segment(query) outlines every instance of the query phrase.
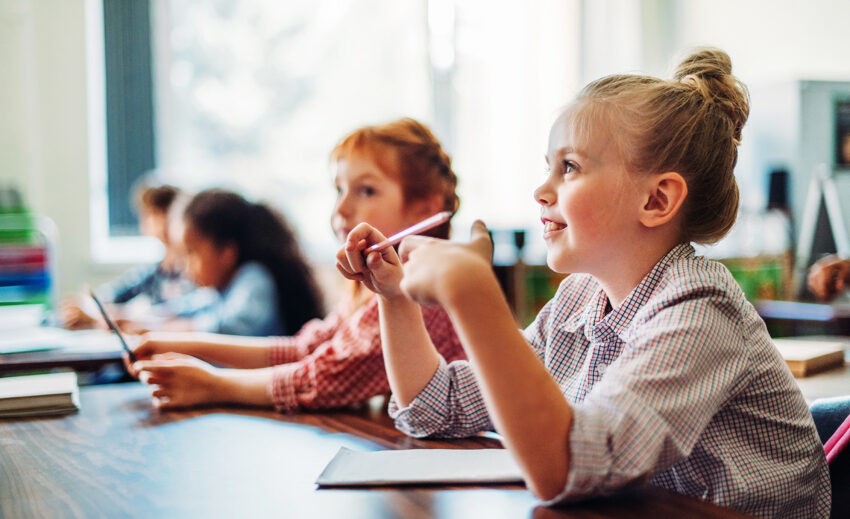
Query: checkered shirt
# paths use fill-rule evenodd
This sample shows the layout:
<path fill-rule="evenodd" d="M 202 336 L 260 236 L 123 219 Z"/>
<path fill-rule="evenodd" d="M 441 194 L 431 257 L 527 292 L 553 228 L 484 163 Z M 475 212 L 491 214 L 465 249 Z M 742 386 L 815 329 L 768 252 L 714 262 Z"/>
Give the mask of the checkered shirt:
<path fill-rule="evenodd" d="M 570 433 L 570 465 L 565 488 L 550 504 L 601 495 L 646 482 L 760 517 L 829 517 L 830 483 L 824 456 L 809 410 L 793 378 L 772 343 L 764 324 L 723 264 L 695 256 L 693 246 L 681 243 L 662 258 L 619 307 L 606 313 L 608 299 L 594 279 L 586 275 L 569 275 L 523 335 L 561 388 L 575 415 Z M 409 406 L 400 409 L 393 400 L 389 408 L 398 428 L 413 436 L 461 437 L 493 426 L 468 361 L 443 363 L 433 378 Z"/>
<path fill-rule="evenodd" d="M 272 397 L 277 410 L 285 412 L 294 412 L 300 409 L 317 409 L 341 407 L 363 402 L 374 396 L 390 392 L 381 349 L 377 296 L 346 318 L 341 311 L 332 312 L 326 319 L 309 321 L 295 336 L 276 338 L 276 344 L 269 350 L 269 361 L 273 367 Z M 446 312 L 438 307 L 423 307 L 422 312 L 426 327 L 433 342 L 442 356 L 449 361 L 467 358 Z"/>

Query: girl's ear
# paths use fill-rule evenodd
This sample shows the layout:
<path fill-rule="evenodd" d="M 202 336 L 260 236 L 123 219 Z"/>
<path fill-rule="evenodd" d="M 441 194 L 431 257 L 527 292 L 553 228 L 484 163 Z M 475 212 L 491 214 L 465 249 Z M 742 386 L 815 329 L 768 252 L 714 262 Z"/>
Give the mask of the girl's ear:
<path fill-rule="evenodd" d="M 640 221 L 644 226 L 652 228 L 661 226 L 669 222 L 678 215 L 688 194 L 687 181 L 677 172 L 666 172 L 651 176 L 649 184 L 649 191 L 648 196 L 640 214 Z"/>

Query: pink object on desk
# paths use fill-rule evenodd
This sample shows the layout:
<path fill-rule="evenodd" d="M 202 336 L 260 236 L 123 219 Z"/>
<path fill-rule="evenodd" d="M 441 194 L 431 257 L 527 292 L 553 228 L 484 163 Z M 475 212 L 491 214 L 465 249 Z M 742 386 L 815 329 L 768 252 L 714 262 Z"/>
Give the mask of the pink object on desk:
<path fill-rule="evenodd" d="M 848 416 L 837 429 L 824 445 L 824 449 L 826 457 L 828 463 L 832 463 L 834 459 L 846 446 L 850 441 L 850 416 Z"/>

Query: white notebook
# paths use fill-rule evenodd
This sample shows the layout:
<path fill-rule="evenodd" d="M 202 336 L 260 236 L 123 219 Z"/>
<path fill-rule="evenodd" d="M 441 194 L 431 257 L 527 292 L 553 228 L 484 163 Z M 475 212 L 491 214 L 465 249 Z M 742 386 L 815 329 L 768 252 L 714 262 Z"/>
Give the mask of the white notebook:
<path fill-rule="evenodd" d="M 321 487 L 347 486 L 366 486 L 428 484 L 461 484 L 514 483 L 523 481 L 521 471 L 508 451 L 504 449 L 421 449 L 366 452 L 355 451 L 342 447 L 315 481 Z"/>

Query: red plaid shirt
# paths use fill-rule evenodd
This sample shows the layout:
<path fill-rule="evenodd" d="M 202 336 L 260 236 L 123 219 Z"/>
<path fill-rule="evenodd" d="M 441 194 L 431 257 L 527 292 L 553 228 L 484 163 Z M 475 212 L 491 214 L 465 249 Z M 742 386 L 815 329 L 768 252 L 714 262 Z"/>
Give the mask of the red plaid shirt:
<path fill-rule="evenodd" d="M 302 409 L 316 409 L 340 407 L 362 402 L 373 396 L 390 392 L 381 349 L 377 297 L 373 297 L 346 319 L 340 311 L 332 312 L 326 319 L 309 321 L 295 336 L 277 338 L 277 342 L 269 351 L 269 363 L 274 366 L 271 393 L 276 407 L 279 411 L 292 412 Z M 439 353 L 449 362 L 467 358 L 448 316 L 441 307 L 421 307 L 426 328 Z"/>

